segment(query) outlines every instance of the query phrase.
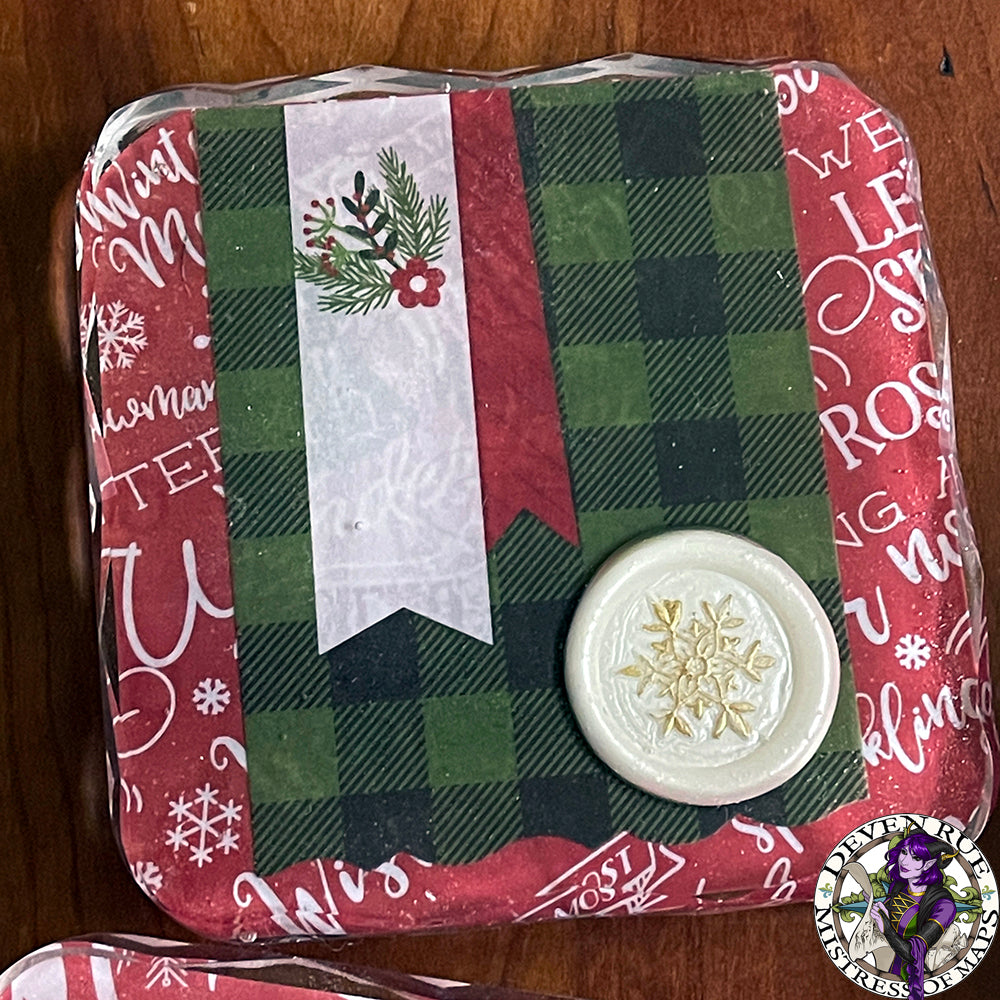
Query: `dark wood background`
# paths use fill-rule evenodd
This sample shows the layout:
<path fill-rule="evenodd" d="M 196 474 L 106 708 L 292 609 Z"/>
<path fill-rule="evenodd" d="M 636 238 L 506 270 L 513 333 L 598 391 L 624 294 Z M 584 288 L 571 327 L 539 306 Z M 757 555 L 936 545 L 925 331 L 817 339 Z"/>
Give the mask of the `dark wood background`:
<path fill-rule="evenodd" d="M 960 453 L 988 581 L 1000 582 L 1000 506 L 997 502 L 1000 355 L 997 204 L 1000 198 L 1000 4 L 993 0 L 829 0 L 799 4 L 777 0 L 245 0 L 0 0 L 0 441 L 0 969 L 42 943 L 87 932 L 127 931 L 186 939 L 191 935 L 158 913 L 133 884 L 111 838 L 103 773 L 101 712 L 90 595 L 78 559 L 83 521 L 80 412 L 67 339 L 76 333 L 66 297 L 52 284 L 68 245 L 53 225 L 54 207 L 112 109 L 155 89 L 192 81 L 231 82 L 328 70 L 363 62 L 418 68 L 500 69 L 535 64 L 555 65 L 618 51 L 723 59 L 790 57 L 831 61 L 903 118 L 922 165 L 926 209 L 951 320 Z M 319 945 L 311 954 L 431 974 L 597 998 L 864 995 L 835 969 L 818 945 L 810 905 L 698 918 L 656 916 Z M 996 995 L 1000 974 L 1000 944 L 978 972 L 949 996 Z M 1000 873 L 1000 820 L 993 820 L 980 842 Z M 989 590 L 990 618 L 996 622 L 1000 589 Z M 954 75 L 939 71 L 946 46 Z"/>

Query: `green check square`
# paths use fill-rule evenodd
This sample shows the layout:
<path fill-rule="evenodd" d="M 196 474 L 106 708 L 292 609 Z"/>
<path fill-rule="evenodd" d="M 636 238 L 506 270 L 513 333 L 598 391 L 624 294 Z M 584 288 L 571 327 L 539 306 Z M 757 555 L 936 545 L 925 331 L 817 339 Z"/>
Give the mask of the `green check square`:
<path fill-rule="evenodd" d="M 486 693 L 426 699 L 423 704 L 424 726 L 430 783 L 432 787 L 512 780 L 517 775 L 509 694 L 505 692 Z"/>
<path fill-rule="evenodd" d="M 271 130 L 282 130 L 285 110 L 280 105 L 269 106 L 206 108 L 196 112 L 196 125 L 198 133 L 210 131 Z"/>
<path fill-rule="evenodd" d="M 216 131 L 198 131 L 198 156 L 202 179 L 202 199 L 205 212 L 270 208 L 278 208 L 288 213 L 288 186 L 284 131 L 280 127 L 270 129 L 250 128 L 242 130 Z M 234 162 L 240 163 L 243 167 L 235 172 L 227 168 Z"/>
<path fill-rule="evenodd" d="M 311 537 L 308 533 L 264 538 L 230 538 L 230 551 L 234 588 L 234 603 L 237 620 L 243 629 L 250 625 L 308 621 L 315 616 Z"/>
<path fill-rule="evenodd" d="M 822 744 L 823 751 L 840 751 L 849 752 L 856 751 L 859 744 L 859 724 L 855 683 L 852 670 L 849 662 L 844 662 L 841 667 L 840 676 L 840 685 L 837 704 L 832 722 Z"/>
<path fill-rule="evenodd" d="M 730 365 L 737 412 L 740 416 L 815 411 L 816 400 L 807 334 L 803 329 L 730 336 L 728 340 Z"/>
<path fill-rule="evenodd" d="M 566 346 L 559 350 L 566 420 L 570 427 L 610 426 L 648 423 L 652 417 L 642 342 L 619 343 Z"/>
<path fill-rule="evenodd" d="M 770 75 L 756 70 L 746 70 L 739 69 L 732 71 L 704 74 L 694 77 L 694 88 L 699 97 L 707 97 L 719 95 L 730 95 L 749 93 L 773 92 L 774 84 Z"/>
<path fill-rule="evenodd" d="M 615 98 L 614 84 L 610 82 L 592 82 L 586 83 L 541 85 L 515 90 L 516 96 L 527 95 L 532 105 L 537 108 L 560 106 L 577 106 L 591 104 L 608 104 L 613 102 Z"/>
<path fill-rule="evenodd" d="M 495 571 L 495 584 L 490 591 L 495 603 L 520 603 L 552 600 L 570 597 L 580 589 L 584 580 L 584 572 L 578 547 L 558 534 L 528 511 L 521 511 L 491 552 L 491 563 Z M 460 693 L 453 690 L 447 693 Z"/>
<path fill-rule="evenodd" d="M 549 185 L 542 188 L 541 195 L 547 243 L 551 263 L 562 264 L 631 259 L 632 251 L 624 182 Z"/>
<path fill-rule="evenodd" d="M 784 559 L 807 581 L 835 577 L 839 574 L 833 539 L 833 528 L 829 497 L 825 494 L 807 496 L 758 499 L 747 501 L 752 538 Z"/>
<path fill-rule="evenodd" d="M 333 712 L 329 709 L 304 709 L 251 714 L 245 718 L 247 754 L 252 800 L 256 803 L 325 799 L 339 795 L 336 731 Z"/>
<path fill-rule="evenodd" d="M 460 864 L 474 857 L 490 854 L 523 836 L 523 825 L 518 804 L 518 787 L 516 782 L 444 786 L 432 790 L 435 861 L 442 865 Z"/>
<path fill-rule="evenodd" d="M 565 436 L 567 452 L 573 473 L 573 492 L 577 510 L 601 510 L 638 507 L 656 504 L 661 493 L 655 437 L 649 424 L 624 427 L 570 429 Z"/>
<path fill-rule="evenodd" d="M 305 449 L 304 424 L 300 375 L 297 365 L 283 368 L 249 369 L 216 373 L 216 390 L 223 434 L 223 447 L 226 458 L 239 454 L 254 452 L 295 450 Z"/>
<path fill-rule="evenodd" d="M 546 185 L 572 185 L 584 182 L 613 181 L 621 177 L 622 173 L 614 108 L 608 104 L 582 108 L 574 105 L 539 108 L 534 114 L 535 151 L 539 167 L 541 184 Z"/>
<path fill-rule="evenodd" d="M 550 332 L 560 344 L 583 344 L 604 341 L 638 339 L 644 335 L 637 294 L 634 264 L 630 261 L 556 267 L 547 269 L 546 307 L 550 310 Z"/>
<path fill-rule="evenodd" d="M 664 528 L 663 508 L 652 506 L 632 509 L 614 510 L 580 511 L 578 517 L 583 560 L 587 569 L 592 571 L 617 549 L 640 536 Z"/>
<path fill-rule="evenodd" d="M 207 263 L 208 284 L 211 292 L 223 289 L 289 285 L 293 280 L 291 221 L 288 208 L 284 207 L 205 211 L 203 220 L 205 245 L 209 248 Z"/>
<path fill-rule="evenodd" d="M 783 249 L 795 246 L 786 176 L 782 170 L 764 172 L 720 174 L 709 177 L 716 247 L 719 253 L 725 254 L 767 249 Z"/>
<path fill-rule="evenodd" d="M 601 766 L 577 727 L 570 707 L 563 692 L 554 690 L 535 690 L 514 693 L 512 702 L 519 777 L 564 775 L 601 772 Z"/>
<path fill-rule="evenodd" d="M 423 747 L 423 729 L 419 703 L 410 701 L 387 701 L 341 706 L 336 710 L 340 788 L 344 795 L 365 794 L 402 789 L 426 787 L 427 777 Z"/>
<path fill-rule="evenodd" d="M 426 696 L 469 694 L 503 687 L 506 676 L 505 649 L 499 616 L 494 614 L 492 645 L 421 616 L 416 616 L 415 626 L 418 642 L 421 691 Z M 496 606 L 496 598 L 491 598 L 491 605 Z"/>

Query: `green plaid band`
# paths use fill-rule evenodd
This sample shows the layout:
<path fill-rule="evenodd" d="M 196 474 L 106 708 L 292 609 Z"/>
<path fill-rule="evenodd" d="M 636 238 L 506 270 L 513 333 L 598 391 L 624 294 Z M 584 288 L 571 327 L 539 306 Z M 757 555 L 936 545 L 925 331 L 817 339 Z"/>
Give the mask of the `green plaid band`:
<path fill-rule="evenodd" d="M 576 548 L 523 512 L 489 554 L 495 644 L 487 645 L 404 610 L 325 654 L 317 654 L 284 139 L 280 109 L 205 111 L 196 116 L 209 272 L 257 870 L 266 874 L 315 856 L 334 856 L 371 868 L 400 850 L 446 865 L 475 860 L 522 836 L 555 835 L 595 847 L 623 829 L 650 840 L 677 844 L 707 836 L 736 814 L 797 826 L 867 793 L 775 98 L 769 76 L 737 72 L 688 78 L 518 89 L 513 92 L 516 124 L 581 538 Z M 782 556 L 808 581 L 835 626 L 844 664 L 835 721 L 819 753 L 796 778 L 754 802 L 702 809 L 655 798 L 620 780 L 591 753 L 572 719 L 562 684 L 562 643 L 578 596 L 594 570 L 614 549 L 646 531 L 677 527 L 716 527 L 748 536 Z"/>

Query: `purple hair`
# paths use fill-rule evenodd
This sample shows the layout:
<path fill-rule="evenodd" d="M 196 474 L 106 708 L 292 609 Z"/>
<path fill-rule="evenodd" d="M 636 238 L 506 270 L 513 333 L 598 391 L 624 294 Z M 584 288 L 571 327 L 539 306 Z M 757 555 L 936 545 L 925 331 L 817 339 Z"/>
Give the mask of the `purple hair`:
<path fill-rule="evenodd" d="M 941 855 L 952 851 L 949 845 L 921 831 L 917 830 L 902 839 L 887 852 L 887 863 L 886 868 L 891 882 L 902 881 L 898 866 L 898 858 L 904 847 L 915 857 L 924 861 L 933 858 L 936 862 L 914 881 L 918 885 L 926 886 L 943 883 L 944 876 L 940 861 Z"/>

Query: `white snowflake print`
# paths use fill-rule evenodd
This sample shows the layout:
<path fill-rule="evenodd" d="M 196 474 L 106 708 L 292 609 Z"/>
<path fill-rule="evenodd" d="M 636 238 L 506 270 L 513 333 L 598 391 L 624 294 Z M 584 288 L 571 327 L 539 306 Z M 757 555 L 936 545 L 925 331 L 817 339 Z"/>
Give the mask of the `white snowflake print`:
<path fill-rule="evenodd" d="M 163 877 L 159 867 L 152 861 L 138 861 L 131 866 L 133 875 L 138 885 L 152 898 L 163 886 Z"/>
<path fill-rule="evenodd" d="M 909 670 L 919 670 L 929 661 L 931 654 L 931 649 L 926 640 L 915 634 L 905 634 L 896 645 L 894 651 L 895 656 L 900 664 Z"/>
<path fill-rule="evenodd" d="M 146 977 L 146 989 L 149 990 L 154 986 L 166 988 L 176 985 L 184 988 L 188 987 L 186 970 L 178 959 L 168 956 L 162 956 L 155 959 L 150 965 Z"/>
<path fill-rule="evenodd" d="M 219 678 L 206 678 L 199 683 L 192 696 L 195 705 L 198 711 L 205 715 L 218 715 L 225 711 L 231 700 L 231 695 L 227 685 Z"/>
<path fill-rule="evenodd" d="M 239 833 L 234 831 L 233 825 L 240 820 L 243 807 L 235 804 L 233 798 L 223 804 L 219 799 L 219 793 L 207 783 L 204 787 L 196 790 L 192 801 L 188 801 L 183 793 L 176 801 L 170 801 L 169 816 L 176 821 L 176 825 L 166 833 L 166 844 L 176 852 L 183 846 L 190 851 L 189 859 L 200 868 L 213 860 L 213 851 L 220 850 L 225 854 L 239 850 Z"/>
<path fill-rule="evenodd" d="M 79 331 L 81 355 L 86 365 L 86 356 L 92 327 L 95 321 L 95 317 L 97 310 L 96 301 L 93 296 L 90 301 L 81 306 L 79 314 Z"/>
<path fill-rule="evenodd" d="M 137 356 L 147 345 L 144 316 L 128 308 L 119 300 L 107 305 L 99 305 L 93 299 L 81 309 L 80 318 L 81 349 L 85 351 L 90 337 L 96 333 L 100 360 L 100 372 L 106 372 L 114 368 L 125 369 L 131 368 Z"/>

